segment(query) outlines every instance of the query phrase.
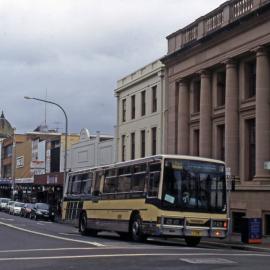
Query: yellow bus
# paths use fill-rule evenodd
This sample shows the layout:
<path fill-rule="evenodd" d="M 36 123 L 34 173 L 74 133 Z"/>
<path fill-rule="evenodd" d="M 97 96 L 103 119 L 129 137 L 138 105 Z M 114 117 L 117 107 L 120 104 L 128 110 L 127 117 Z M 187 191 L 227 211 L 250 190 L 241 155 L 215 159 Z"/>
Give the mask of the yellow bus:
<path fill-rule="evenodd" d="M 175 155 L 158 155 L 145 158 L 108 165 L 69 173 L 66 183 L 64 197 L 62 219 L 76 223 L 82 235 L 95 235 L 101 231 L 114 231 L 123 237 L 128 237 L 134 241 L 144 241 L 149 236 L 172 237 L 183 237 L 189 246 L 195 246 L 200 243 L 201 237 L 226 238 L 228 230 L 228 221 L 226 199 L 225 163 L 221 161 L 196 157 Z"/>

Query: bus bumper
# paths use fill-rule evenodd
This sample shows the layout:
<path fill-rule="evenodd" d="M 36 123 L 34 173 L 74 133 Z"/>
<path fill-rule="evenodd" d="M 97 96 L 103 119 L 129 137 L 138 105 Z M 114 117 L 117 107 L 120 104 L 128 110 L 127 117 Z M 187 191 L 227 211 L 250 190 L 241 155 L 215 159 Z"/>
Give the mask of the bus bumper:
<path fill-rule="evenodd" d="M 156 226 L 151 225 L 153 226 L 145 226 L 143 231 L 148 235 L 170 237 L 183 237 L 187 236 L 202 237 L 218 238 L 223 239 L 221 238 L 226 238 L 227 234 L 227 229 L 221 228 L 200 227 L 188 226 L 176 226 L 164 225 L 156 224 Z"/>

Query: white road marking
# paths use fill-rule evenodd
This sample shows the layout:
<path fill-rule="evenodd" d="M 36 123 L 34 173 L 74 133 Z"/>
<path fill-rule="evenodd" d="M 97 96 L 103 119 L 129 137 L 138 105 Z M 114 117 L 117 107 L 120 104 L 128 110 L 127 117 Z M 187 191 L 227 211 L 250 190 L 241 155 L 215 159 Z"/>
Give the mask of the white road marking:
<path fill-rule="evenodd" d="M 225 259 L 219 258 L 193 258 L 191 259 L 179 259 L 182 261 L 192 264 L 216 264 L 214 265 L 221 264 L 236 264 L 237 262 Z"/>
<path fill-rule="evenodd" d="M 28 249 L 8 250 L 0 250 L 0 253 L 16 253 L 25 252 L 23 253 L 30 252 L 51 251 L 55 251 L 74 250 L 97 250 L 97 248 L 95 247 L 75 247 L 73 248 L 53 248 L 33 249 Z M 133 250 L 143 249 L 145 250 L 149 249 L 154 250 L 164 249 L 164 247 L 146 246 L 105 246 L 103 247 L 99 247 L 98 250 L 118 250 L 123 249 L 128 250 L 126 249 Z M 166 250 L 190 250 L 193 248 L 187 247 L 166 247 Z M 204 248 L 202 249 L 196 248 L 196 250 L 208 250 Z"/>
<path fill-rule="evenodd" d="M 134 254 L 108 254 L 86 255 L 82 255 L 60 256 L 54 256 L 32 257 L 22 257 L 4 258 L 0 258 L 0 261 L 12 261 L 17 260 L 15 261 L 38 260 L 45 260 L 66 259 L 73 259 L 92 258 L 100 258 L 121 257 L 148 257 L 153 256 L 151 257 L 170 256 L 174 256 L 180 257 L 193 256 L 196 254 L 192 253 L 186 253 L 188 254 L 182 253 L 183 254 L 175 253 L 144 253 L 146 254 L 140 253 Z M 241 256 L 270 257 L 270 254 L 219 254 L 219 256 L 231 256 L 229 257 Z M 218 254 L 214 253 L 199 253 L 195 255 L 198 256 L 215 256 Z"/>
<path fill-rule="evenodd" d="M 36 224 L 43 226 L 46 224 L 38 222 Z"/>
<path fill-rule="evenodd" d="M 1 220 L 8 221 L 14 221 L 14 219 L 8 218 L 0 218 Z"/>
<path fill-rule="evenodd" d="M 93 242 L 81 240 L 67 238 L 54 235 L 47 234 L 39 232 L 26 229 L 22 228 L 9 224 L 2 222 L 0 222 L 0 226 L 1 225 L 15 229 L 26 232 L 30 233 L 47 237 L 61 240 L 80 243 L 87 244 L 89 244 L 100 247 L 104 246 L 105 245 L 95 242 Z"/>

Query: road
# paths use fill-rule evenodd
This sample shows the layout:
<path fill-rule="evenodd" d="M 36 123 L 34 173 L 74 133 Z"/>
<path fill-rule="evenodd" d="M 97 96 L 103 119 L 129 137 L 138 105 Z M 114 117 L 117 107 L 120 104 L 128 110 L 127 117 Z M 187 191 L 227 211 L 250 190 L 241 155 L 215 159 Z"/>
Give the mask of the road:
<path fill-rule="evenodd" d="M 268 253 L 234 250 L 227 248 L 219 248 L 208 245 L 201 244 L 196 248 L 190 248 L 186 246 L 184 242 L 180 241 L 151 240 L 141 244 L 121 240 L 116 234 L 108 233 L 103 233 L 97 237 L 81 236 L 77 231 L 77 229 L 69 225 L 54 223 L 43 221 L 36 221 L 9 215 L 0 211 L 0 270 L 19 270 L 32 269 L 37 270 L 44 269 L 48 270 L 81 269 L 118 269 L 116 270 L 129 269 L 178 269 L 176 270 L 187 269 L 231 269 L 235 270 L 242 269 L 269 269 L 270 261 L 270 254 Z"/>

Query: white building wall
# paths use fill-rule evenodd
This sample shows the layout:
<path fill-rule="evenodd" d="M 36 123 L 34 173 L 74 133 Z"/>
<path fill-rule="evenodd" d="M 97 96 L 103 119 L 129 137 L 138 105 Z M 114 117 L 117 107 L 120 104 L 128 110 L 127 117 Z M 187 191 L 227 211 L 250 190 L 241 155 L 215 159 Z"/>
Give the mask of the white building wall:
<path fill-rule="evenodd" d="M 164 152 L 163 146 L 164 136 L 164 121 L 166 104 L 165 103 L 165 86 L 163 70 L 164 67 L 162 63 L 158 60 L 125 77 L 117 82 L 117 89 L 114 91 L 117 98 L 117 124 L 115 128 L 117 161 L 121 161 L 122 153 L 122 140 L 121 142 L 122 135 L 126 135 L 126 160 L 131 159 L 131 133 L 135 132 L 135 159 L 141 157 L 141 130 L 145 130 L 146 138 L 145 156 L 148 156 L 152 154 L 151 128 L 156 127 L 157 129 L 157 142 L 156 153 L 159 154 Z M 153 113 L 152 110 L 152 87 L 157 86 L 157 111 Z M 141 94 L 144 90 L 146 93 L 146 109 L 144 117 L 141 114 Z M 135 95 L 135 102 L 136 106 L 135 115 L 135 119 L 131 119 L 131 96 Z M 122 100 L 126 98 L 126 121 L 122 122 Z"/>
<path fill-rule="evenodd" d="M 80 141 L 72 145 L 70 150 L 68 151 L 67 168 L 72 171 L 81 170 L 86 168 L 104 165 L 114 163 L 115 159 L 114 160 L 115 154 L 115 143 L 113 137 L 109 136 L 100 135 L 98 132 L 96 136 L 90 136 L 88 129 L 82 129 L 80 135 Z"/>

